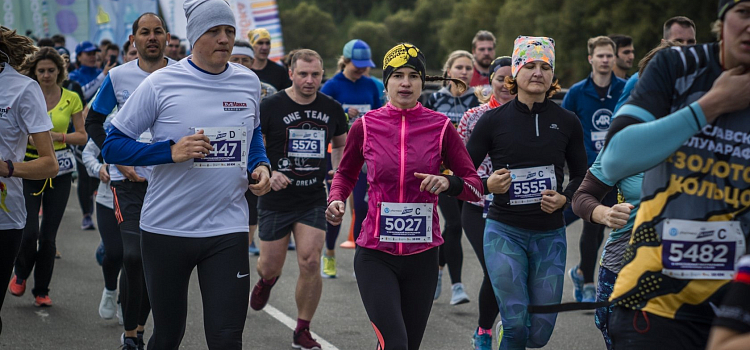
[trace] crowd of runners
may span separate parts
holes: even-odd
[[[448,270],[451,306],[471,302],[466,288],[478,290],[477,328],[466,338],[475,350],[544,348],[553,333],[558,311],[595,308],[594,322],[607,349],[746,349],[750,336],[750,257],[745,257],[750,223],[750,119],[750,47],[750,0],[719,0],[714,43],[696,43],[696,25],[686,16],[674,16],[663,24],[663,39],[639,59],[631,37],[619,34],[591,37],[586,44],[592,73],[568,89],[560,104],[552,100],[561,90],[555,71],[569,63],[556,60],[554,36],[518,36],[512,48],[499,48],[491,31],[479,31],[470,44],[471,51],[455,50],[445,59],[441,75],[428,76],[426,61],[442,59],[409,43],[397,43],[382,57],[373,57],[367,42],[354,38],[343,47],[336,74],[325,80],[323,57],[311,49],[292,50],[280,63],[269,59],[272,35],[261,27],[240,38],[231,7],[223,0],[186,0],[187,48],[169,33],[160,15],[146,12],[135,20],[126,44],[81,42],[75,49],[74,64],[61,36],[35,41],[0,25],[0,283],[7,283],[9,294],[21,298],[29,287],[36,307],[52,307],[50,284],[58,252],[55,241],[75,180],[82,216],[81,229],[99,230],[102,242],[95,253],[104,279],[98,313],[102,319],[118,318],[124,330],[118,344],[124,349],[178,349],[186,331],[190,275],[197,269],[208,349],[240,349],[248,307],[262,311],[281,275],[288,250],[295,250],[299,272],[294,297],[297,309],[292,348],[322,350],[310,331],[324,283],[336,283],[337,264],[353,264],[359,295],[374,332],[360,348],[419,349],[434,301],[440,299],[443,271]],[[464,285],[462,278],[464,232],[484,272],[481,285]],[[356,250],[353,261],[335,260],[341,222],[350,214]],[[578,264],[566,272],[566,226],[582,218]],[[427,82],[440,85],[439,91],[423,95]],[[249,255],[258,255],[256,273],[251,273]],[[563,293],[570,293],[576,302],[562,305]],[[571,279],[574,290],[562,290],[566,277]],[[372,68],[382,69],[382,78],[369,75]],[[144,329],[151,315],[153,330]]]

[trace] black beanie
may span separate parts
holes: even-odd
[[[426,75],[426,64],[425,57],[417,47],[411,44],[403,43],[395,46],[386,53],[383,63],[383,82],[387,87],[387,82],[393,72],[399,68],[406,67],[416,70],[420,75],[422,82],[422,88],[424,88]]]

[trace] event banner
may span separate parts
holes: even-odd
[[[88,40],[98,44],[102,39],[108,39],[120,46],[126,41],[131,31],[133,21],[144,12],[159,12],[164,16],[169,32],[178,36],[189,49],[189,44],[186,39],[186,21],[183,8],[183,0],[0,0],[0,24],[38,38],[49,37],[55,34],[63,34],[66,38],[66,46],[72,53],[79,42]],[[247,40],[247,33],[254,28],[261,27],[265,28],[271,33],[272,39],[271,59],[277,60],[284,56],[283,41],[276,0],[227,0],[235,14],[237,26],[237,40]]]
[[[272,47],[269,58],[276,61],[283,57],[284,53],[283,41],[277,5],[275,0],[226,0],[232,8],[235,15],[237,26],[237,40],[241,40],[248,41],[247,33],[251,30],[260,27],[266,28],[271,34]],[[186,41],[186,19],[184,13],[183,6],[184,0],[159,0],[159,4],[167,25],[169,31],[180,38],[183,44],[189,47],[190,43]]]

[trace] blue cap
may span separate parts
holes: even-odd
[[[369,45],[363,41],[358,39],[355,39],[350,41],[344,46],[343,51],[343,56],[346,58],[351,60],[355,67],[360,68],[364,68],[369,67],[373,68],[376,67],[374,63],[371,59],[371,51]]]
[[[99,47],[95,45],[89,41],[84,41],[77,45],[75,51],[76,51],[76,55],[79,55],[84,52],[91,52],[100,51]]]

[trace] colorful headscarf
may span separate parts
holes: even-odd
[[[555,50],[554,47],[554,39],[547,37],[541,37],[519,36],[514,43],[514,48],[512,56],[512,77],[515,79],[521,67],[530,62],[539,61],[543,61],[550,64],[554,73]]]
[[[248,32],[248,37],[250,44],[251,45],[255,45],[255,44],[258,40],[265,39],[271,40],[271,36],[268,30],[264,28],[257,28]]]
[[[397,69],[403,67],[408,67],[417,71],[420,75],[422,82],[422,87],[424,88],[426,73],[426,62],[425,57],[417,47],[411,44],[403,43],[395,46],[386,53],[383,63],[383,82],[387,87],[387,82],[391,74]]]

